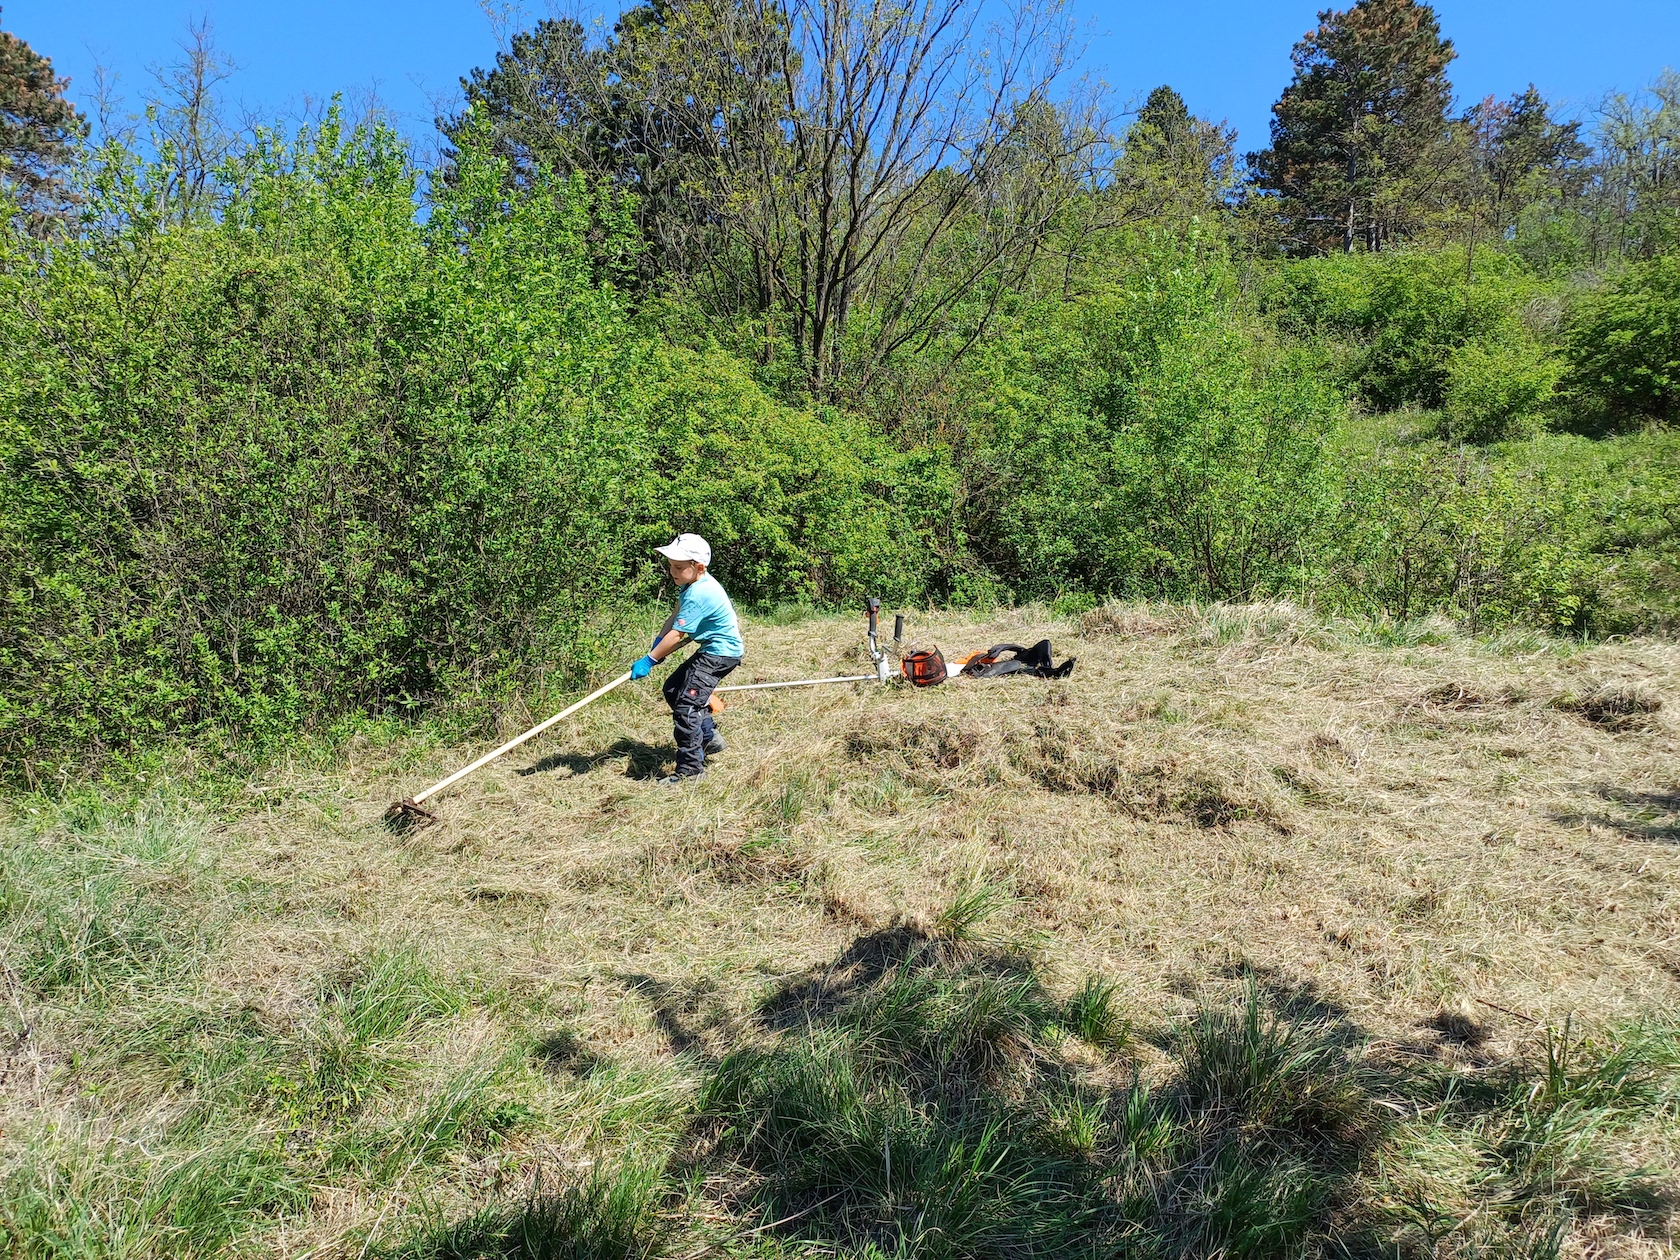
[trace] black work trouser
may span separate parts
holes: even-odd
[[[663,693],[673,712],[673,733],[676,746],[676,774],[688,776],[702,773],[705,761],[704,747],[715,735],[715,725],[709,711],[709,703],[714,687],[741,663],[739,657],[717,655],[702,650],[694,653],[673,672],[663,685]]]

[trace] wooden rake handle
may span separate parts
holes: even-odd
[[[406,804],[417,805],[548,729],[632,678],[632,674],[626,672],[549,718],[512,739],[409,799]]]

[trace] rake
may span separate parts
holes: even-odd
[[[423,802],[486,765],[535,737],[630,679],[632,674],[626,672],[559,712],[417,794],[392,804],[383,816],[386,823],[395,829],[418,829],[439,821],[436,815],[423,807]],[[716,688],[716,692],[743,691],[867,681],[888,682],[889,676],[888,656],[878,643],[879,599],[871,598],[867,602],[870,654],[876,673],[865,675],[737,685]],[[895,621],[894,645],[896,650],[902,639],[904,618],[900,614]]]
[[[632,674],[626,672],[573,704],[417,794],[391,805],[384,815],[385,822],[394,826],[418,829],[438,821],[437,816],[423,807],[422,802],[543,732],[630,679]]]

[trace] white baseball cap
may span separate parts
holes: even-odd
[[[709,566],[711,558],[711,548],[704,538],[696,534],[684,533],[678,535],[671,543],[655,549],[657,553],[672,560],[686,560]]]

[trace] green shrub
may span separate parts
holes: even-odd
[[[1325,596],[1350,611],[1404,622],[1431,611],[1445,611],[1473,632],[1520,621],[1571,634],[1591,626],[1598,563],[1591,553],[1590,514],[1580,486],[1553,469],[1492,459],[1474,450],[1434,442],[1380,450],[1351,464],[1331,582],[1326,583]]]
[[[1525,337],[1477,338],[1459,347],[1448,359],[1444,399],[1451,438],[1480,443],[1530,436],[1545,426],[1547,408],[1553,397],[1562,371],[1562,361],[1534,340]]]
[[[1332,256],[1287,264],[1265,282],[1263,305],[1284,331],[1300,338],[1343,343],[1343,352],[1334,357],[1346,383],[1375,411],[1413,405],[1436,410],[1447,404],[1455,353],[1470,343],[1520,342],[1532,336],[1529,322],[1544,326],[1554,287],[1532,278],[1516,258],[1494,251],[1479,252],[1471,269],[1460,249]]]
[[[716,350],[656,349],[638,366],[640,378],[625,402],[644,422],[655,481],[648,487],[643,552],[682,529],[702,533],[718,555],[714,570],[730,590],[750,599],[830,603],[871,594],[900,603],[916,599],[938,582],[936,552],[929,544],[935,524],[949,517],[956,490],[945,462],[921,452],[895,452],[864,420],[833,408],[793,408],[767,396],[744,365]]]
[[[1606,287],[1583,300],[1571,321],[1567,343],[1570,364],[1567,385],[1570,395],[1588,411],[1617,424],[1680,420],[1680,254],[1631,265]]]
[[[620,621],[645,604],[660,580],[649,549],[681,529],[707,532],[737,598],[839,601],[870,591],[908,602],[943,578],[928,531],[948,528],[955,488],[938,453],[887,450],[867,424],[842,412],[785,406],[725,354],[662,349],[636,325],[618,282],[637,249],[629,208],[619,197],[541,174],[512,192],[487,136],[465,135],[453,179],[435,190],[424,223],[415,213],[416,172],[395,136],[377,129],[344,133],[334,115],[290,144],[265,134],[221,169],[215,217],[170,210],[168,169],[107,148],[92,165],[82,234],[50,251],[9,236],[0,259],[0,750],[8,775],[30,781],[65,763],[168,738],[229,739],[251,751],[347,713],[407,713],[460,699],[494,708],[515,692],[569,685],[604,663]]]
[[[1232,268],[1218,249],[1194,238],[1150,242],[1120,281],[1101,294],[1034,315],[981,354],[971,371],[975,423],[965,455],[970,494],[968,535],[1021,596],[1064,597],[1070,590],[1160,598],[1251,598],[1301,585],[1335,500],[1334,473],[1325,455],[1325,437],[1343,409],[1339,398],[1301,363],[1251,347]]]

